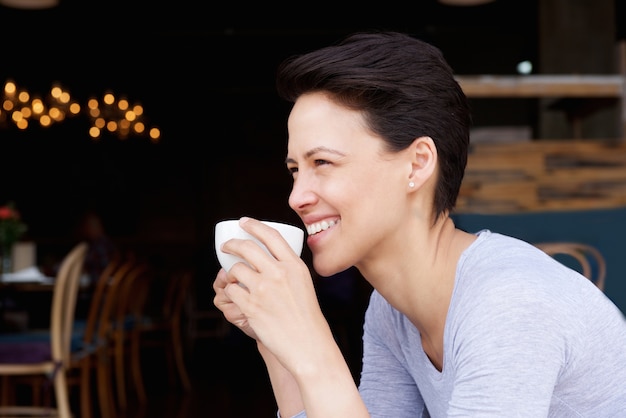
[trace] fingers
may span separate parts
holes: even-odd
[[[224,290],[228,284],[228,280],[227,275],[224,269],[220,269],[213,283],[213,288],[215,292],[214,300],[214,304],[218,309],[223,310],[222,307],[226,304],[232,302],[226,294]]]
[[[243,259],[255,270],[260,272],[262,266],[267,266],[276,261],[282,261],[300,259],[299,253],[296,253],[278,230],[258,220],[244,217],[240,219],[240,224],[243,230],[254,237],[254,240],[236,239],[232,239],[226,242],[222,246],[222,251],[238,256]]]
[[[228,242],[229,248],[237,248],[232,253],[238,253],[246,262],[238,262],[233,265],[227,275],[226,281],[229,283],[236,283],[242,286],[246,289],[253,289],[263,277],[272,277],[284,270],[279,266],[288,262],[286,257],[282,257],[282,260],[278,260],[252,241],[238,240],[240,242]],[[297,256],[292,255],[291,261],[303,262]]]
[[[265,245],[272,256],[279,260],[285,257],[295,255],[299,257],[299,255],[295,253],[289,244],[280,233],[279,231],[269,226],[258,220],[252,218],[244,217],[240,219],[240,225],[244,230],[252,235]]]
[[[241,296],[240,292],[247,292],[235,282],[229,276],[224,269],[220,269],[213,284],[215,295],[213,302],[216,307],[222,312],[227,320],[232,323],[239,326],[239,323],[245,318],[235,300],[240,300]]]
[[[216,294],[216,295],[226,287],[226,286],[229,282],[229,278],[225,270],[223,268],[219,270],[217,275],[213,283],[213,288]]]

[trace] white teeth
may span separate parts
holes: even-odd
[[[321,231],[326,230],[331,227],[337,224],[338,222],[339,221],[334,221],[330,220],[332,221],[322,221],[322,222],[309,225],[306,227],[308,235],[313,235]]]

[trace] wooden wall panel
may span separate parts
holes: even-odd
[[[540,211],[612,208],[626,206],[626,143],[618,141],[578,140],[538,140],[515,143],[478,143],[471,147],[466,173],[457,204],[456,213],[514,213]]]

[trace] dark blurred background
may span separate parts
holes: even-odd
[[[121,244],[136,247],[166,263],[203,263],[209,271],[216,266],[212,246],[213,224],[219,219],[250,215],[268,219],[298,221],[286,204],[291,182],[284,167],[286,106],[274,93],[274,70],[283,58],[329,44],[356,30],[390,29],[408,32],[439,46],[457,74],[515,74],[517,63],[527,60],[533,63],[533,72],[614,72],[613,51],[616,37],[613,0],[570,2],[551,0],[498,0],[471,7],[451,6],[435,0],[355,6],[317,3],[297,7],[235,2],[218,4],[187,0],[172,2],[123,1],[101,2],[62,0],[56,8],[29,11],[0,5],[0,81],[11,80],[32,93],[45,94],[55,82],[65,87],[84,107],[89,97],[101,97],[107,90],[144,106],[147,124],[160,127],[161,137],[157,144],[144,137],[119,138],[107,133],[96,141],[88,137],[88,119],[81,115],[44,129],[34,125],[22,131],[6,120],[0,124],[0,204],[14,200],[29,228],[28,237],[38,244],[38,256],[69,245],[77,221],[82,213],[93,208],[102,215],[107,231]],[[506,106],[492,106],[474,102],[475,125],[520,125],[537,127],[536,101],[511,99]]]
[[[454,6],[438,0],[345,4],[316,2],[281,6],[263,3],[180,1],[173,2],[60,0],[57,7],[41,10],[10,7],[0,0],[0,82],[11,80],[34,95],[43,96],[57,83],[70,92],[85,110],[88,99],[110,92],[144,106],[146,123],[161,130],[158,143],[140,135],[123,138],[108,132],[95,141],[89,135],[90,120],[84,113],[44,129],[35,123],[21,131],[0,110],[0,206],[14,201],[29,229],[24,239],[35,242],[38,265],[60,259],[77,240],[77,228],[84,212],[99,213],[106,231],[118,246],[147,257],[164,270],[190,267],[196,271],[192,312],[211,311],[213,294],[210,284],[218,269],[213,246],[213,228],[216,220],[246,216],[300,223],[286,203],[292,182],[284,164],[288,107],[274,93],[274,72],[282,59],[330,44],[355,31],[388,29],[408,32],[439,47],[458,75],[517,74],[519,62],[529,61],[533,74],[614,74],[620,71],[616,56],[616,40],[626,38],[624,24],[626,12],[622,0],[492,0],[476,6]],[[176,416],[275,416],[275,407],[265,371],[252,342],[231,327],[219,337],[221,342],[192,340],[194,391],[190,412]],[[353,269],[330,279],[317,281],[320,300],[356,378],[360,366],[360,326],[369,288]],[[475,127],[510,127],[528,129],[533,138],[572,138],[562,111],[548,110],[539,99],[471,100]],[[614,138],[617,106],[609,106],[584,122],[585,137]],[[175,416],[166,406],[172,392],[166,389],[168,396],[150,398],[152,407],[145,417]],[[147,381],[152,388],[162,380],[161,374]]]

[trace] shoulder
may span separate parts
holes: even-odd
[[[604,296],[588,279],[560,263],[530,243],[509,236],[488,232],[481,234],[474,244],[468,248],[459,261],[455,286],[448,315],[449,324],[452,328],[465,329],[498,330],[515,335],[515,329],[533,329],[550,330],[553,336],[563,333],[567,334],[585,323],[589,312],[603,305]]]
[[[587,285],[588,280],[576,272],[566,267],[538,248],[528,242],[509,236],[495,233],[488,231],[482,231],[477,239],[462,255],[458,264],[455,290],[462,291],[491,292],[504,292],[525,289],[543,291],[558,290],[572,287],[576,288],[583,284]]]

